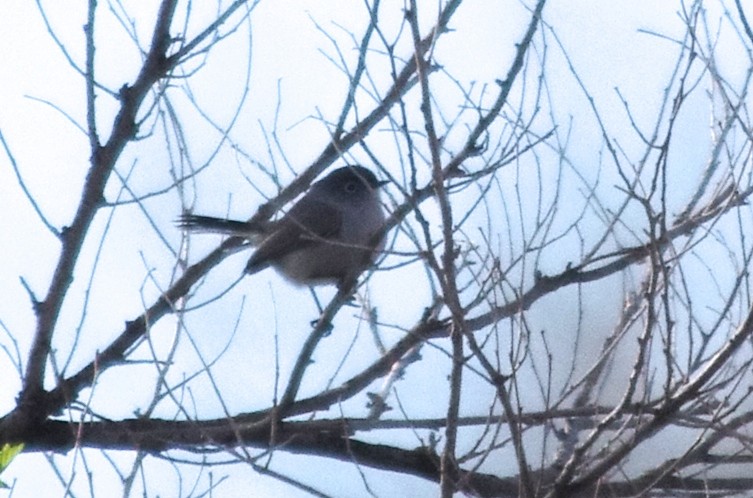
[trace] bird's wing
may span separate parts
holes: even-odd
[[[278,222],[270,235],[263,240],[249,260],[245,271],[252,274],[262,269],[277,260],[292,252],[304,249],[324,239],[332,239],[339,233],[342,222],[340,212],[329,204],[309,199],[304,203],[298,203]]]

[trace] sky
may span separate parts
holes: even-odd
[[[314,159],[328,139],[323,120],[335,121],[348,81],[332,61],[343,57],[351,66],[354,56],[352,33],[358,38],[368,23],[363,2],[261,1],[244,23],[205,58],[197,58],[187,66],[198,71],[168,93],[186,137],[184,157],[178,162],[176,137],[155,123],[151,134],[168,138],[137,142],[127,149],[116,170],[140,196],[168,188],[176,172],[200,170],[180,197],[173,191],[101,214],[85,247],[69,302],[87,304],[67,308],[59,326],[72,334],[57,334],[55,346],[67,372],[75,371],[119,332],[124,320],[137,314],[169,282],[176,254],[182,250],[180,231],[142,236],[152,223],[168,228],[185,207],[214,216],[249,217],[259,203],[278,192],[274,181],[259,174],[255,161],[276,169],[283,186]],[[604,152],[599,132],[583,92],[568,69],[560,43],[595,102],[608,129],[622,132],[631,125],[619,95],[630,102],[631,117],[640,126],[650,130],[678,51],[673,39],[683,30],[677,2],[552,1],[546,6],[535,57],[545,58],[552,119],[569,124],[574,139],[567,153],[585,177],[608,186],[618,182],[615,172],[599,166]],[[11,0],[0,26],[5,48],[0,54],[0,130],[26,186],[49,223],[59,228],[71,220],[89,156],[87,139],[78,127],[85,123],[84,81],[53,41],[34,3]],[[316,305],[308,290],[292,287],[271,271],[241,281],[224,297],[185,319],[190,341],[184,335],[171,380],[201,367],[201,360],[226,352],[214,371],[223,386],[223,403],[232,414],[264,406],[275,387],[274,379],[258,372],[289,371],[308,324],[316,315]],[[23,282],[40,297],[46,291],[59,247],[24,194],[7,153],[0,156],[0,226],[6,235],[0,271],[0,327],[13,332],[22,353],[28,348],[35,320]],[[463,85],[491,86],[504,75],[529,16],[524,2],[487,0],[464,3],[436,51],[437,61]],[[109,10],[127,9],[142,44],[146,44],[155,13],[140,3],[101,3],[97,19],[97,75],[112,90],[134,80],[141,56]],[[408,327],[417,319],[416,308],[405,303],[425,303],[429,297],[425,277],[416,264],[376,273],[369,287],[371,301],[393,325]],[[708,157],[709,102],[700,98],[688,105],[688,125],[680,129],[687,147],[673,161],[678,193],[697,181]],[[145,364],[104,373],[101,382],[124,396],[94,396],[93,405],[104,416],[119,418],[148,403],[155,386],[134,390],[134,376],[153,374],[148,347],[135,354]],[[411,370],[402,399],[407,411],[423,409],[426,416],[443,417],[445,390],[425,389],[449,374],[441,349],[424,348],[423,368]],[[84,55],[85,4],[41,2],[54,32],[72,60],[81,67]],[[366,495],[367,489],[340,489],[338,478],[317,482],[322,470],[360,482],[354,465],[330,462],[302,466],[300,457],[277,453],[274,465],[337,496]],[[16,496],[62,495],[61,486],[40,455],[22,456],[2,478],[16,484]],[[232,475],[219,495],[232,497],[253,488],[255,496],[309,496],[245,468],[219,467],[216,475]],[[321,364],[349,355],[337,378],[359,370],[359,356],[374,353],[363,323],[339,337],[326,339]],[[197,302],[214,297],[237,279],[249,253],[229,257],[196,291]],[[589,330],[597,336],[612,325],[622,306],[622,293],[597,288]],[[398,488],[411,496],[436,496],[435,484],[374,471],[385,478],[367,481],[376,496],[387,496]],[[532,317],[537,329],[554,330],[575,326],[574,301],[563,299],[545,303],[546,313]],[[110,477],[97,480],[96,494],[105,496],[117,477],[99,455],[90,454],[91,464],[75,460],[85,455],[56,456],[64,476],[90,467]],[[154,461],[143,478],[150,483],[150,496],[171,496],[178,484],[169,463]],[[198,379],[191,390],[199,416],[221,416],[224,408],[206,379]],[[438,105],[450,115],[459,108],[457,84],[438,76],[435,88]],[[163,355],[174,346],[176,321],[167,318],[159,326],[152,346]],[[373,87],[383,91],[389,81],[383,54],[369,54]],[[394,33],[404,7],[403,2],[385,0],[382,7],[385,33]],[[216,11],[208,3],[194,2],[187,31],[194,34]],[[187,256],[194,262],[218,244],[216,236],[192,237]],[[401,162],[388,130],[376,130],[384,135],[378,157],[388,168]],[[105,136],[117,103],[102,93],[97,100],[100,130]],[[11,409],[19,387],[16,374],[0,388],[0,408]],[[734,67],[731,35],[720,36],[720,64]],[[228,143],[216,152],[221,135],[211,122],[226,127],[242,104]],[[115,176],[107,187],[108,200],[129,199]],[[636,134],[624,133],[619,140],[628,153],[642,146]],[[484,392],[469,391],[464,408],[487,402]],[[543,269],[553,272],[564,264],[561,255],[542,260]],[[429,27],[437,3],[426,2],[422,27]],[[552,346],[568,348],[573,339],[554,333]],[[359,109],[369,109],[373,102],[365,92],[358,97]],[[602,342],[595,339],[581,347],[596,353]],[[448,136],[448,148],[460,145],[462,134]],[[370,165],[368,156],[357,151],[351,159]],[[88,495],[83,479],[73,484],[81,496]],[[156,410],[156,416],[172,416],[169,404]],[[679,208],[688,198],[682,192],[671,200]],[[399,56],[409,57],[409,45],[398,45]],[[343,310],[344,325],[358,312]],[[325,303],[333,289],[316,291]],[[15,368],[3,355],[3,369]],[[74,330],[81,330],[81,340],[72,341]],[[511,462],[495,464],[512,472]],[[400,195],[388,186],[387,198]],[[398,332],[384,332],[394,342]],[[2,335],[5,348],[13,345]]]

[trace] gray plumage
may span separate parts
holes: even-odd
[[[194,215],[184,215],[179,224],[184,228],[194,230],[206,230],[244,236],[258,245],[248,262],[245,272],[252,274],[271,266],[295,283],[311,285],[330,283],[341,285],[355,277],[374,262],[378,254],[384,247],[384,236],[378,241],[373,237],[383,228],[385,218],[377,190],[386,182],[379,182],[372,172],[360,166],[347,166],[338,169],[312,185],[308,192],[279,220],[260,227],[237,221]]]

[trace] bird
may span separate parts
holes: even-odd
[[[389,182],[378,180],[372,171],[360,165],[347,165],[333,171],[317,182],[278,220],[261,224],[190,214],[185,214],[179,218],[178,225],[185,230],[217,232],[247,238],[256,248],[245,268],[245,273],[254,274],[271,266],[294,284],[303,285],[335,284],[340,288],[347,286],[364,270],[373,264],[385,245],[384,223],[386,219],[379,196],[379,189]]]

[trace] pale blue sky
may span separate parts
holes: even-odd
[[[327,59],[339,56],[316,23],[338,42],[351,68],[356,55],[348,30],[359,37],[367,22],[362,2],[281,1],[263,2],[252,12],[250,38],[247,24],[213,50],[201,71],[188,82],[198,105],[224,127],[242,98],[249,47],[252,54],[248,97],[231,137],[243,153],[225,147],[188,190],[197,212],[247,218],[264,198],[244,177],[256,173],[243,154],[271,166],[262,127],[270,133],[277,113],[277,132],[284,155],[273,155],[283,183],[311,162],[326,143],[327,131],[317,116],[332,122],[337,118],[348,79]],[[12,0],[0,20],[4,49],[0,53],[0,127],[27,185],[48,220],[59,228],[71,220],[89,156],[87,139],[62,113],[85,125],[85,92],[82,77],[74,72],[50,38],[32,2]],[[679,51],[673,42],[641,31],[657,32],[670,38],[683,35],[677,2],[550,1],[543,17],[555,30],[611,132],[629,152],[641,149],[615,88],[630,102],[630,109],[639,126],[652,129],[658,102]],[[275,370],[275,332],[283,338],[278,361],[285,376],[317,310],[307,290],[292,288],[271,271],[245,279],[224,298],[187,318],[190,334],[204,356],[211,359],[229,343],[228,353],[213,371],[223,388],[223,397],[232,414],[259,408],[269,402],[275,378],[257,374]],[[124,320],[134,316],[169,280],[181,233],[169,227],[182,208],[173,192],[145,203],[155,221],[165,228],[165,242],[154,235],[137,205],[119,208],[108,232],[80,338],[72,355],[70,371],[81,366],[120,331]],[[0,265],[0,321],[16,335],[23,356],[30,341],[35,317],[19,276],[40,296],[45,293],[59,248],[20,190],[6,154],[0,154],[0,228],[7,236]],[[504,76],[529,14],[519,3],[486,1],[463,4],[437,49],[437,60],[463,84],[490,85]],[[596,123],[549,30],[542,27],[537,43],[539,58],[546,38],[547,81],[556,120],[574,136],[568,152],[585,178],[594,179],[603,150]],[[385,321],[407,327],[417,320],[428,296],[423,273],[416,265],[374,275],[370,295]],[[678,193],[671,201],[679,208],[688,199],[682,187],[694,185],[708,158],[710,102],[698,97],[688,108],[687,126],[680,128],[688,147],[672,159]],[[102,3],[98,17],[97,76],[114,90],[133,79],[138,69],[139,55]],[[405,406],[427,416],[444,416],[448,365],[441,353],[427,346],[420,368],[412,369],[402,389]],[[94,396],[93,407],[112,418],[127,417],[153,394],[150,364],[105,372],[101,388],[125,394],[117,397]],[[339,482],[360,483],[355,466],[277,453],[273,467],[338,496],[365,496],[365,488],[341,489]],[[141,195],[170,185],[168,150],[163,141],[147,140],[130,146],[117,166],[123,176],[136,163],[131,183]],[[374,353],[364,323],[325,340],[314,367],[329,376],[332,364],[345,355],[355,335],[354,349],[338,380],[359,369],[358,357]],[[17,479],[16,496],[62,496],[61,488],[40,455],[23,455],[2,478],[7,482]],[[193,166],[198,168],[211,156],[219,138],[177,89],[170,94],[182,121]],[[84,60],[84,4],[44,2],[52,26],[78,65]],[[217,496],[237,496],[252,489],[255,496],[305,496],[242,466],[215,468],[217,475],[232,475]],[[437,496],[435,484],[372,470],[368,484],[377,496],[389,496],[396,488],[411,496]],[[597,335],[608,330],[622,307],[622,292],[597,287],[589,328]],[[198,293],[198,301],[217,294],[236,278],[245,263],[246,253],[231,257],[209,276]],[[545,311],[532,317],[537,329],[558,331],[572,325],[574,303],[565,299],[546,303]],[[176,483],[168,464],[160,461],[149,470],[150,496],[173,496]],[[191,390],[201,416],[222,416],[222,409],[205,378],[194,383]],[[69,302],[83,301],[92,259],[101,237],[88,240]],[[54,345],[65,360],[72,345],[64,330],[75,330],[82,318],[76,306],[63,314]],[[456,87],[438,76],[434,87],[438,105],[451,115],[461,104]],[[377,129],[372,135],[386,168],[400,162],[391,131]],[[196,353],[184,338],[172,379],[201,367]],[[154,14],[139,5],[127,5],[145,44]],[[175,319],[167,318],[154,331],[156,349],[169,350]],[[216,236],[193,237],[189,258],[195,261],[218,244]],[[382,8],[387,33],[402,14],[403,2],[384,0]],[[2,412],[12,408],[19,387],[13,374],[0,390]],[[389,81],[383,56],[374,53],[373,83],[383,91]],[[109,96],[99,95],[100,123],[104,135],[116,104]],[[464,410],[489,404],[488,392],[468,390]],[[86,465],[111,477],[119,491],[117,477],[94,451]],[[63,472],[85,472],[73,452],[60,460]],[[194,2],[194,30],[215,13]],[[550,255],[541,262],[546,270],[561,269],[566,261]],[[608,166],[600,173],[607,192],[618,178]],[[277,193],[274,183],[264,178],[256,185],[267,197]],[[734,51],[720,48],[721,64],[734,68]],[[97,479],[97,494],[109,496],[112,481]],[[553,333],[552,344],[567,349],[573,340]],[[92,233],[105,233],[107,213],[102,212]],[[343,309],[338,319],[352,325],[356,310]],[[374,103],[363,93],[357,103],[365,114]],[[725,30],[719,46],[734,46],[734,36]],[[114,176],[107,191],[113,201],[120,185]],[[88,495],[84,478],[74,482],[80,496]],[[514,470],[514,462],[493,462],[504,472]],[[242,302],[245,306],[238,331],[232,328]],[[595,340],[583,350],[597,352],[602,340]],[[351,158],[373,167],[365,153]],[[397,52],[402,58],[411,56],[407,45]],[[0,357],[3,369],[13,368],[5,356]],[[394,340],[400,333],[385,330],[383,335]],[[333,290],[319,291],[325,302]],[[146,348],[135,357],[149,359]],[[548,131],[544,118],[539,131]]]

